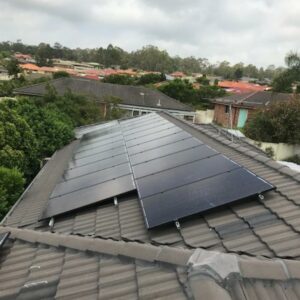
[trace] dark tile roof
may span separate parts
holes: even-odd
[[[293,98],[292,94],[283,93],[279,93],[267,91],[259,91],[257,92],[252,92],[248,93],[236,94],[215,99],[215,103],[227,104],[231,104],[235,106],[258,107],[262,107],[267,106],[271,104],[283,101],[287,101],[293,99]]]
[[[140,86],[131,86],[114,84],[104,83],[98,81],[73,77],[69,78],[61,78],[51,81],[50,83],[61,96],[63,94],[70,89],[74,93],[84,95],[101,101],[105,100],[105,96],[113,96],[122,99],[122,104],[159,109],[164,109],[184,111],[193,111],[194,109],[189,106],[178,101],[158,91]],[[42,96],[46,93],[46,83],[42,83],[16,89],[14,91],[15,94],[23,95]],[[160,102],[160,106],[156,105]]]
[[[48,222],[38,221],[57,180],[61,177],[66,162],[76,146],[76,142],[58,151],[46,165],[23,196],[3,221],[0,231],[11,231],[10,239],[5,245],[5,249],[0,251],[0,299],[51,299],[55,297],[59,299],[74,299],[73,292],[77,293],[79,299],[92,299],[100,295],[100,299],[114,299],[122,295],[124,299],[157,299],[172,295],[172,299],[254,299],[300,299],[299,289],[300,227],[300,174],[241,144],[233,143],[221,134],[203,126],[194,125],[165,114],[161,115],[223,154],[275,185],[277,189],[266,194],[264,199],[253,200],[227,206],[217,211],[194,216],[180,221],[180,229],[172,224],[147,231],[136,191],[118,198],[118,206],[111,202],[95,205],[55,218],[54,226],[50,229]],[[231,261],[234,268],[228,266],[227,261]],[[141,266],[150,267],[144,270]]]

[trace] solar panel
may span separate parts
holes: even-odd
[[[259,180],[254,175],[242,168],[239,168],[232,171],[176,188],[169,191],[141,199],[143,209],[147,228],[152,228],[167,223],[198,213],[202,213],[219,206],[229,204],[242,199],[262,193],[273,188],[273,186],[263,180]]]
[[[102,160],[116,156],[126,153],[126,149],[125,147],[122,147],[118,148],[106,151],[99,154],[95,154],[87,157],[72,160],[69,164],[69,168],[73,168],[85,165],[96,162],[97,161]]]
[[[135,130],[130,130],[128,125],[125,135],[125,140],[130,162],[144,213],[145,220],[148,228],[152,228],[159,225],[177,220],[190,215],[255,195],[273,188],[273,186],[255,175],[197,139],[170,122],[170,124],[164,123],[143,132],[139,127],[144,128],[143,122],[135,122]],[[134,132],[131,136],[128,132]]]
[[[69,179],[74,178],[99,171],[105,169],[109,168],[128,162],[128,158],[127,154],[123,154],[108,158],[107,159],[101,160],[96,161],[90,164],[85,165],[78,167],[66,170],[63,176],[63,181],[65,181]]]
[[[119,125],[112,133],[108,130],[97,132],[93,132],[83,136],[79,145],[61,179],[57,184],[51,195],[46,208],[44,211],[41,219],[49,218],[61,214],[89,205],[100,202],[131,191],[136,189],[128,157],[124,139]]]
[[[157,140],[146,143],[127,149],[129,154],[130,158],[131,165],[135,165],[144,162],[157,158],[161,157],[187,149],[194,147],[199,146],[199,142],[195,139],[191,137],[185,132],[180,133],[176,134]]]
[[[185,150],[178,152],[165,156],[153,159],[146,162],[135,165],[133,167],[134,174],[136,179],[159,172],[163,170],[171,169],[175,167],[180,166],[192,162],[202,159],[210,157],[217,154],[217,152],[210,148],[204,145],[201,145],[196,147]]]
[[[216,176],[216,175],[231,171],[236,168],[240,168],[239,165],[235,164],[221,155],[219,155],[208,158],[195,161],[170,169],[140,178],[136,179],[137,188],[141,198],[144,198],[154,194],[156,194],[194,182],[202,180],[206,178]],[[136,178],[135,172],[134,174]]]
[[[50,197],[51,198],[59,196],[73,192],[82,189],[107,181],[115,179],[131,173],[131,171],[129,163],[125,163],[120,165],[109,168],[88,174],[62,182],[56,185],[56,186]]]
[[[0,249],[3,247],[10,234],[10,232],[3,232],[5,233],[0,233]]]
[[[151,114],[142,117],[120,122],[120,124],[109,127],[83,135],[82,139],[60,181],[53,191],[43,214],[42,219],[62,214],[92,204],[105,201],[119,195],[127,193],[137,189],[144,215],[147,228],[151,228],[220,206],[253,196],[274,188],[272,185],[247,170],[194,137],[171,122],[156,114]]]
[[[72,211],[79,208],[104,201],[108,199],[131,191],[135,189],[134,181],[131,174],[119,178],[101,183],[93,186],[70,193],[63,195],[59,197],[52,198],[48,201],[46,209],[43,214],[41,219],[45,219],[65,213]]]

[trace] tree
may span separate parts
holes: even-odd
[[[74,138],[73,127],[71,120],[57,109],[53,107],[41,106],[36,101],[29,98],[20,98],[17,103],[15,109],[18,114],[24,118],[31,128],[37,140],[38,146],[38,157],[42,159],[53,154],[56,150],[67,144]]]
[[[298,83],[300,80],[300,55],[296,52],[291,52],[287,54],[285,58],[285,62],[288,68],[275,77],[272,83],[273,90],[277,92],[291,92],[292,90],[292,84],[294,83]]]
[[[38,65],[39,66],[51,66],[52,64],[53,52],[53,48],[48,44],[44,43],[40,43],[35,53],[35,58]]]
[[[18,64],[18,61],[15,59],[13,58],[11,59],[7,62],[5,67],[6,67],[7,70],[9,75],[15,77],[13,78],[17,78],[19,73],[21,73],[21,69]]]
[[[162,82],[166,80],[166,76],[162,73],[158,74],[153,73],[149,73],[149,74],[142,75],[138,80],[137,83],[139,85],[144,85],[157,83]]]
[[[124,85],[134,85],[135,83],[135,78],[131,77],[127,75],[114,74],[112,75],[106,76],[102,81],[102,82],[109,83]]]
[[[33,132],[28,124],[13,108],[15,107],[16,101],[11,100],[8,100],[0,102],[0,165],[9,168],[18,168],[29,180],[33,176],[39,167],[39,163],[37,155],[38,151],[38,144]]]
[[[56,79],[64,77],[70,77],[69,73],[68,73],[64,71],[58,71],[54,73],[53,73],[52,77],[54,78],[52,79]]]
[[[204,75],[202,77],[198,77],[196,78],[196,82],[197,82],[202,85],[209,85],[209,79],[207,79],[206,74],[202,74]]]
[[[241,68],[237,68],[234,72],[234,79],[236,80],[240,80],[242,78],[243,74],[243,70]]]
[[[299,144],[300,142],[300,99],[294,99],[290,101],[284,101],[271,105],[268,109],[264,109],[257,112],[252,119],[247,122],[245,128],[245,134],[252,139],[264,142],[282,143]]]
[[[16,169],[15,168],[11,169],[3,167],[0,166],[0,219],[2,219],[21,194],[23,190],[24,186],[25,180],[22,173]]]
[[[105,103],[106,101],[107,107],[106,120],[120,119],[124,114],[124,111],[119,108],[119,105],[122,101],[123,100],[119,98],[114,96],[108,96],[104,98]]]

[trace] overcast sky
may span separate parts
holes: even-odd
[[[283,65],[285,54],[291,50],[300,50],[300,0],[294,0],[122,0],[0,0],[0,40],[6,40],[15,41],[19,39],[28,44],[37,44],[42,41],[51,43],[58,42],[69,47],[80,47],[84,48],[106,46],[110,43],[117,45],[128,51],[134,50],[150,44],[166,50],[172,55],[206,57],[212,62],[228,60],[234,63],[241,61],[255,64],[259,66],[266,66],[270,64]]]

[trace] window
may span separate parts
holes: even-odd
[[[229,113],[229,106],[227,104],[225,107],[225,112],[226,114]]]

